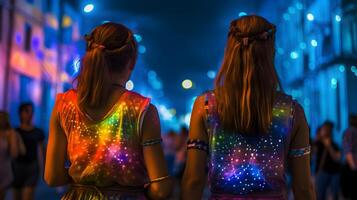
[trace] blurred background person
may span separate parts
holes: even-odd
[[[175,175],[178,180],[181,181],[184,172],[186,161],[187,145],[186,145],[188,137],[188,130],[184,125],[182,128],[181,126],[180,132],[176,141],[176,147],[175,166]]]
[[[0,111],[0,200],[5,199],[6,194],[6,190],[11,187],[11,184],[13,180],[13,174],[11,166],[11,160],[15,158],[19,155],[23,155],[26,151],[23,143],[20,137],[10,125],[9,117],[8,113],[4,111]]]
[[[17,157],[13,162],[13,171],[14,175],[13,188],[13,198],[16,200],[30,200],[34,199],[35,193],[35,189],[37,185],[39,177],[42,176],[44,167],[44,145],[45,135],[43,131],[39,128],[35,127],[33,123],[34,107],[32,103],[22,103],[19,107],[20,126],[16,130],[19,134],[23,142],[26,149],[26,153]]]
[[[356,200],[357,198],[357,186],[356,188],[357,180],[357,115],[351,115],[350,118],[350,124],[349,128],[345,131],[343,138],[343,151],[345,159],[345,163],[341,182],[343,192],[343,196],[346,198],[351,198],[349,199]]]
[[[176,142],[178,138],[178,135],[172,130],[171,129],[168,133],[163,135],[163,145],[165,157],[165,159],[168,165],[169,174],[173,176],[174,176],[175,163],[176,157]]]
[[[316,155],[316,163],[315,178],[317,197],[318,200],[323,200],[327,199],[328,193],[329,190],[334,200],[336,200],[339,198],[340,180],[340,171],[341,167],[340,162],[341,158],[341,154],[340,150],[338,146],[333,140],[333,123],[329,121],[325,121],[318,130],[316,138],[316,142],[314,143],[314,147]]]

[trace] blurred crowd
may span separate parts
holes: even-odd
[[[45,143],[45,135],[43,131],[32,124],[34,111],[32,103],[25,103],[19,106],[18,115],[20,122],[20,126],[15,128],[11,126],[8,113],[3,111],[0,111],[0,200],[5,199],[6,192],[12,190],[12,198],[18,200],[22,199],[26,200],[34,199],[35,188],[43,171]],[[318,200],[333,199],[357,199],[357,192],[356,188],[357,180],[357,116],[350,116],[349,128],[345,130],[341,139],[334,135],[334,124],[330,121],[326,121],[318,128],[314,138],[311,142],[312,149],[311,164],[314,176],[313,177]],[[185,167],[186,159],[186,142],[188,138],[188,128],[182,127],[178,132],[170,131],[162,136],[165,155],[171,176],[175,177],[176,187],[176,192],[179,191],[180,184]]]

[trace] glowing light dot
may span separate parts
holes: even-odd
[[[306,16],[309,21],[313,21],[314,19],[314,15],[312,13],[308,13]]]
[[[311,40],[310,44],[311,42],[311,46],[316,47],[318,46],[318,44],[317,40],[313,39],[314,40]]]
[[[125,86],[127,90],[131,91],[132,90],[134,89],[134,84],[132,80],[128,80],[130,81],[127,81],[126,86]]]
[[[336,15],[335,18],[336,21],[339,22],[342,20],[341,16],[340,15]]]
[[[208,78],[213,79],[216,77],[216,72],[212,70],[208,71],[207,74]]]
[[[134,34],[134,37],[135,39],[138,43],[142,41],[142,36],[138,34]]]
[[[336,78],[332,78],[331,81],[331,87],[335,89],[337,86],[337,79]]]
[[[345,70],[345,66],[344,65],[340,65],[339,67],[339,71],[342,72],[346,71]]]
[[[290,56],[292,59],[296,59],[300,56],[299,55],[296,51],[292,51],[290,54]]]
[[[184,89],[188,89],[192,88],[193,84],[193,82],[191,80],[187,79],[182,82],[182,86]]]
[[[88,4],[84,7],[83,11],[87,13],[89,13],[93,11],[94,7],[94,5],[92,4]]]
[[[141,54],[144,54],[146,51],[146,47],[142,45],[141,44],[138,48],[138,52]]]
[[[245,12],[240,12],[239,15],[239,17],[246,16],[248,14]]]

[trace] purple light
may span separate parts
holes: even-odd
[[[22,38],[20,34],[21,33],[16,33],[15,36],[15,40],[17,44],[21,44],[22,40]]]

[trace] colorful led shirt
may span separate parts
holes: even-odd
[[[273,118],[268,133],[263,134],[249,135],[241,133],[234,133],[226,130],[222,127],[217,110],[215,97],[213,92],[209,92],[205,94],[206,98],[206,103],[205,107],[207,115],[206,123],[206,127],[209,138],[209,185],[214,198],[222,199],[234,197],[234,199],[257,198],[262,197],[274,199],[286,199],[286,183],[285,179],[286,167],[286,162],[288,157],[296,157],[305,155],[309,153],[310,148],[308,147],[301,149],[290,149],[289,146],[291,138],[293,121],[294,102],[290,96],[278,93],[273,109]]]
[[[143,187],[149,181],[143,158],[142,143],[140,129],[144,114],[150,103],[149,99],[130,91],[126,91],[102,120],[98,121],[91,120],[90,117],[80,110],[77,103],[77,96],[76,91],[72,90],[58,95],[56,103],[60,124],[67,138],[67,152],[70,163],[69,174],[76,184],[94,185],[99,187],[117,185],[135,187]]]

